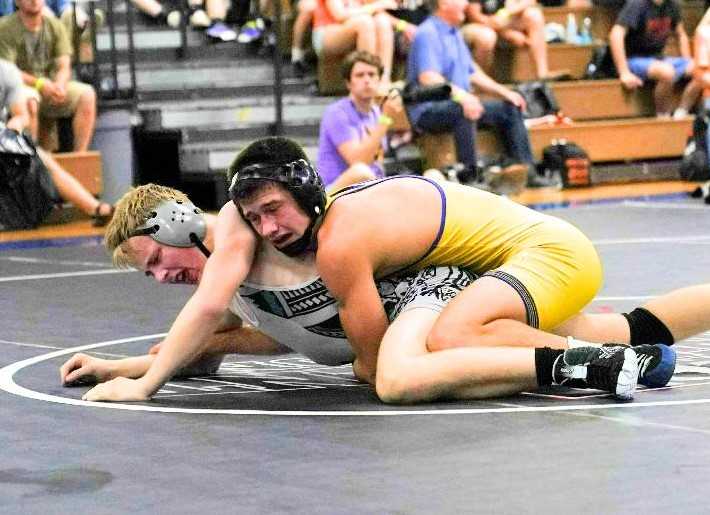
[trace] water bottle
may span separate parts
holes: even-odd
[[[573,13],[569,13],[567,18],[566,33],[566,42],[570,44],[579,44],[579,38],[577,24],[575,15]]]
[[[591,17],[584,17],[583,23],[579,38],[579,43],[583,45],[591,45],[593,42],[591,31]]]

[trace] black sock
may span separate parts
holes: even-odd
[[[622,313],[629,323],[630,333],[630,344],[632,347],[645,344],[660,344],[672,345],[674,342],[674,338],[665,324],[653,314],[645,308],[637,308],[629,313]]]
[[[544,347],[546,348],[535,348],[535,363],[538,386],[548,386],[552,384],[553,372],[554,363],[558,356],[564,353],[564,349],[555,349]]]

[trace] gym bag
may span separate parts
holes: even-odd
[[[563,140],[553,140],[552,144],[547,146],[543,150],[543,155],[541,167],[546,176],[553,176],[557,174],[561,177],[563,185],[566,188],[590,186],[590,161],[588,155],[581,147],[574,143]]]
[[[0,230],[30,229],[40,224],[52,210],[58,196],[48,171],[37,154],[36,148],[30,138],[11,129],[0,128]]]

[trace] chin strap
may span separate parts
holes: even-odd
[[[196,234],[191,232],[189,236],[190,241],[193,242],[196,247],[208,258],[210,257],[211,253],[206,247],[204,244]]]
[[[313,250],[315,247],[313,239],[313,229],[315,224],[313,221],[307,228],[301,238],[293,242],[285,247],[277,250],[290,257],[297,257],[309,250]]]

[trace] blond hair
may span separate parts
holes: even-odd
[[[116,204],[114,215],[106,230],[104,238],[104,244],[109,254],[111,254],[114,266],[121,268],[127,268],[134,265],[123,244],[151,217],[151,213],[163,202],[169,200],[188,200],[188,196],[176,189],[151,183],[130,189]]]

